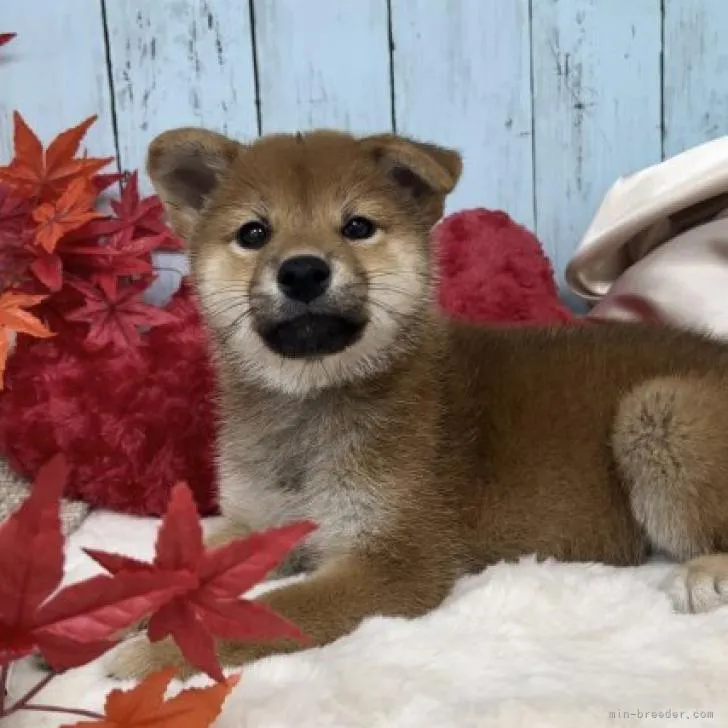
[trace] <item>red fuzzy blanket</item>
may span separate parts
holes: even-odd
[[[164,511],[171,486],[182,479],[191,485],[203,515],[216,512],[214,477],[214,382],[207,351],[206,340],[191,289],[185,283],[168,306],[179,321],[147,332],[144,347],[121,354],[91,353],[70,335],[46,340],[23,339],[8,363],[5,391],[0,394],[0,450],[20,473],[30,476],[58,450],[64,453],[72,468],[68,496],[80,498],[95,506],[134,514],[157,515]],[[572,317],[558,298],[551,267],[535,237],[503,213],[475,209],[447,217],[434,232],[441,275],[438,301],[450,315],[480,322],[523,323],[568,322]]]

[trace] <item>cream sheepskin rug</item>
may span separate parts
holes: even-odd
[[[728,726],[728,607],[700,615],[677,615],[657,585],[673,567],[659,562],[636,569],[619,569],[590,564],[538,563],[526,557],[517,564],[499,564],[474,577],[463,579],[440,609],[416,621],[370,618],[353,634],[328,647],[266,660],[246,668],[241,682],[227,702],[216,728],[526,728],[592,728],[623,726],[702,726]],[[71,540],[68,555],[68,582],[97,573],[80,549],[85,545],[149,558],[157,524],[151,520],[99,513],[91,515]],[[106,692],[120,685],[104,677],[102,660],[55,680],[38,698],[39,702],[100,710]],[[62,717],[28,712],[5,720],[2,728],[52,728],[74,722]],[[30,661],[13,673],[9,691],[16,696],[39,676]]]

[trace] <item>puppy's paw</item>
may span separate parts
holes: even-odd
[[[661,587],[670,598],[676,611],[688,613],[699,613],[713,610],[728,603],[728,554],[713,554],[699,557],[678,566],[663,582]]]
[[[131,679],[139,681],[144,679],[154,672],[171,667],[176,668],[179,679],[185,679],[193,675],[196,671],[185,659],[174,642],[169,638],[156,643],[151,643],[145,635],[139,635],[125,642],[111,654],[105,665],[105,669],[108,676],[120,680]]]

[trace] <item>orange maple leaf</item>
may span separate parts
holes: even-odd
[[[86,223],[103,215],[92,208],[96,197],[96,191],[84,177],[74,178],[62,195],[54,202],[46,202],[37,207],[32,214],[33,220],[39,225],[34,234],[34,241],[49,253],[53,253],[59,240],[67,233],[83,227]]]
[[[128,691],[114,690],[107,696],[104,720],[80,722],[63,728],[148,728],[209,728],[219,715],[225,700],[239,680],[239,676],[231,676],[224,682],[205,688],[185,690],[175,697],[165,701],[164,696],[170,682],[175,676],[175,669],[168,669],[151,675],[136,687]]]
[[[41,295],[30,295],[9,291],[0,294],[0,390],[3,390],[3,377],[7,358],[9,354],[11,341],[11,333],[16,332],[25,333],[38,338],[45,338],[55,335],[45,327],[42,322],[25,309],[41,302],[46,297]]]
[[[92,116],[80,124],[61,133],[54,139],[45,151],[39,139],[18,112],[14,112],[14,158],[9,166],[0,166],[0,180],[8,183],[30,197],[46,200],[53,200],[63,192],[71,180],[80,177],[90,181],[92,176],[114,159],[112,158],[75,158],[82,139],[97,117]]]
[[[42,322],[25,309],[36,305],[45,299],[45,295],[30,295],[12,291],[6,291],[0,295],[0,326],[12,330],[40,338],[48,337],[55,335],[44,326]]]

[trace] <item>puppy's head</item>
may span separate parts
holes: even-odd
[[[195,282],[208,321],[227,356],[232,356],[243,374],[276,389],[301,394],[375,373],[385,367],[417,337],[430,302],[429,230],[442,214],[445,196],[454,188],[461,170],[460,156],[453,151],[384,134],[360,139],[341,133],[321,131],[300,135],[266,137],[246,146],[209,131],[179,128],[155,138],[149,150],[148,171],[176,232],[189,243]]]

